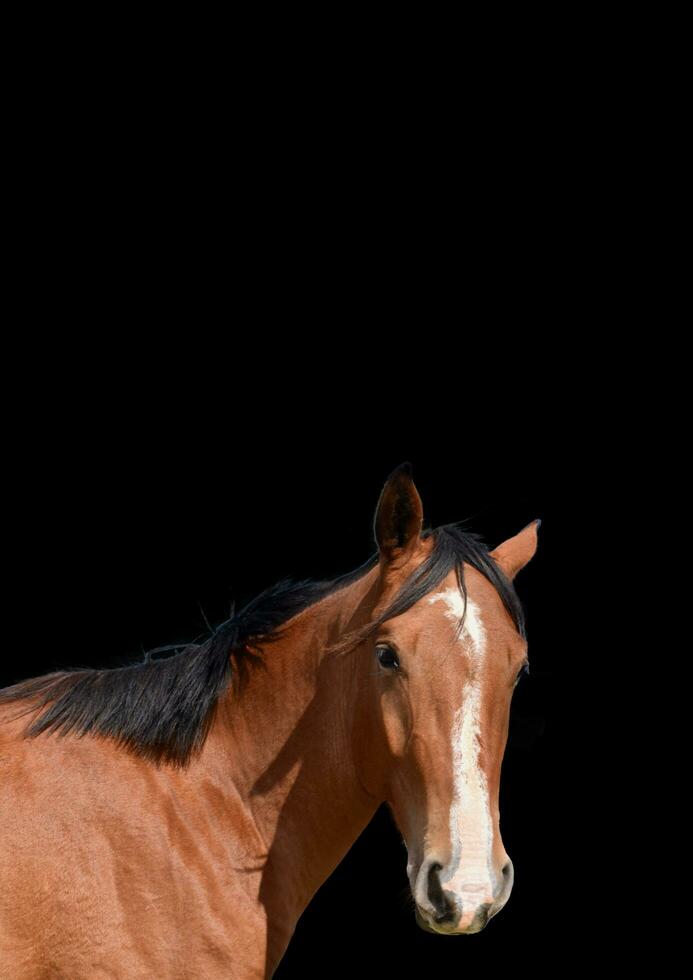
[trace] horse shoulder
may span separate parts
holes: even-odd
[[[0,945],[12,968],[8,975],[30,978],[35,960],[39,972],[52,962],[72,978],[101,975],[92,955],[96,949],[104,970],[113,968],[117,976],[186,976],[181,963],[196,976],[253,976],[266,932],[265,912],[258,899],[265,847],[241,798],[217,771],[191,766],[189,773],[158,767],[103,738],[42,736],[37,739],[22,739],[19,729],[0,726],[0,819],[4,828],[0,848]],[[90,963],[82,962],[83,950],[89,950]]]

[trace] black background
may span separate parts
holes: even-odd
[[[459,134],[418,95],[415,123],[406,102],[406,141],[387,132],[392,106],[350,132],[332,104],[320,117],[317,146],[312,77],[307,115],[299,120],[291,87],[275,86],[259,112],[243,88],[229,118],[225,86],[208,83],[218,62],[209,60],[197,94],[186,69],[178,98],[171,87],[181,59],[175,45],[164,99],[138,83],[124,102],[124,72],[107,65],[108,85],[95,85],[77,60],[66,83],[67,62],[39,84],[27,110],[14,92],[10,199],[18,208],[7,264],[18,312],[4,336],[3,539],[6,608],[0,669],[0,684],[64,666],[120,664],[159,644],[191,639],[213,622],[281,576],[333,576],[359,565],[372,551],[371,522],[381,484],[394,465],[410,459],[430,525],[464,518],[493,545],[541,516],[540,551],[516,583],[527,612],[532,674],[517,691],[502,784],[502,830],[517,876],[510,903],[485,931],[475,937],[439,938],[418,930],[406,902],[405,853],[387,813],[380,813],[303,916],[278,977],[418,975],[421,969],[507,969],[554,976],[591,954],[593,937],[619,939],[613,915],[630,904],[621,877],[630,855],[621,843],[625,822],[600,794],[633,756],[625,724],[605,750],[600,688],[615,662],[621,688],[624,644],[605,649],[602,620],[640,619],[637,597],[617,604],[611,584],[631,571],[620,553],[633,532],[620,515],[648,472],[662,479],[652,447],[653,384],[671,376],[656,363],[678,256],[671,262],[658,224],[672,181],[653,179],[648,153],[661,154],[661,132],[649,139],[642,112],[662,116],[662,102],[616,70],[615,90],[599,82],[587,97],[584,48],[574,63],[558,44],[549,66],[524,64],[487,107],[475,89],[464,111],[478,114],[462,156],[447,144]],[[638,469],[617,494],[612,488],[632,440]],[[605,568],[608,598],[601,611],[593,589]],[[637,518],[649,537],[654,509],[648,498]],[[609,852],[608,862],[591,846],[597,838]],[[623,696],[607,706],[618,720]],[[666,255],[660,282],[655,254]],[[86,49],[101,63],[101,46]]]
[[[388,812],[384,807],[304,913],[277,977],[306,977],[330,975],[414,975],[419,968],[473,969],[486,962],[501,970],[521,960],[538,975],[554,973],[557,955],[579,958],[585,950],[583,894],[595,872],[582,846],[589,824],[580,810],[581,786],[591,763],[584,734],[585,694],[579,690],[579,647],[571,638],[575,602],[573,561],[576,545],[575,503],[578,496],[585,514],[581,440],[576,432],[550,445],[530,417],[506,413],[475,426],[473,406],[463,403],[421,413],[416,423],[391,408],[391,396],[377,384],[364,388],[363,413],[346,417],[308,399],[305,413],[290,392],[270,403],[261,391],[229,392],[206,413],[164,398],[128,400],[121,389],[105,400],[92,388],[43,416],[40,436],[24,459],[13,514],[20,540],[13,581],[16,591],[12,636],[2,663],[4,683],[64,666],[122,664],[157,645],[191,639],[227,616],[230,600],[242,603],[282,576],[329,578],[361,564],[373,552],[372,519],[380,488],[393,466],[410,459],[429,526],[464,519],[493,546],[538,517],[542,518],[539,552],[515,582],[527,612],[531,672],[516,693],[502,781],[501,814],[504,843],[515,864],[516,882],[508,905],[483,933],[472,937],[438,937],[424,933],[415,924],[405,873],[406,853]]]

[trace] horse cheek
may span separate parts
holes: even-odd
[[[380,694],[381,713],[384,732],[384,738],[390,755],[397,759],[402,759],[406,751],[411,729],[411,713],[402,686],[394,684]]]

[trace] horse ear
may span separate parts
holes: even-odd
[[[390,474],[381,493],[376,512],[374,524],[374,532],[380,553],[386,560],[408,550],[418,540],[421,534],[423,518],[423,507],[411,475],[411,464],[403,463]]]
[[[538,530],[541,524],[541,519],[532,522],[516,535],[506,540],[490,553],[490,557],[494,559],[501,567],[507,577],[512,580],[516,575],[530,560],[535,554],[538,542]]]

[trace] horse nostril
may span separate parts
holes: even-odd
[[[514,869],[512,860],[508,859],[504,865],[501,872],[501,878],[497,883],[497,887],[494,895],[495,909],[494,914],[501,909],[507,900],[513,887],[514,879]]]
[[[454,912],[450,905],[444,892],[439,877],[439,873],[443,866],[438,863],[432,863],[428,869],[427,884],[427,890],[428,898],[435,911],[433,916],[436,922],[441,923],[454,919]]]
[[[432,863],[428,869],[427,884],[427,890],[428,896],[433,905],[437,908],[443,903],[444,899],[441,885],[438,874],[442,867],[439,863]]]
[[[441,912],[434,915],[434,922],[442,924],[454,921],[455,917],[454,911],[448,906],[446,910]]]

